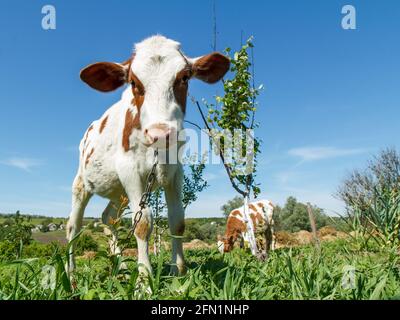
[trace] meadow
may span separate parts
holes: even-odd
[[[138,274],[135,258],[110,256],[107,251],[99,250],[95,256],[78,258],[78,268],[71,284],[64,270],[66,258],[65,250],[58,248],[48,257],[19,259],[0,263],[0,299],[80,299],[84,300],[101,299],[121,300],[128,299],[255,299],[259,300],[278,299],[400,299],[400,258],[398,250],[379,246],[373,243],[366,243],[359,239],[347,238],[322,243],[320,249],[312,245],[278,249],[272,252],[266,261],[258,261],[246,251],[238,248],[228,254],[221,254],[215,248],[186,250],[187,269],[186,275],[178,277],[169,276],[169,265],[170,253],[163,249],[158,256],[151,255],[153,271],[153,276],[148,279],[151,292],[140,289],[136,283]],[[349,266],[354,269],[354,273],[345,276]],[[121,264],[124,260],[127,264],[127,270],[122,269]],[[49,273],[49,266],[54,267],[53,274]]]

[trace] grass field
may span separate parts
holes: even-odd
[[[58,242],[62,244],[66,244],[67,243],[65,230],[56,230],[58,231],[47,232],[43,233],[43,232],[32,233],[32,238],[36,241],[43,243]]]
[[[153,277],[148,280],[153,293],[138,289],[136,285],[137,267],[135,260],[127,259],[128,269],[125,273],[130,275],[128,281],[118,266],[121,261],[115,257],[108,256],[106,252],[99,251],[94,259],[79,259],[72,290],[63,268],[65,257],[65,253],[55,253],[52,257],[2,263],[0,271],[0,299],[396,299],[400,298],[400,254],[394,249],[380,248],[371,244],[365,247],[350,238],[323,243],[320,252],[312,246],[279,249],[272,253],[266,262],[258,261],[248,253],[237,248],[230,254],[222,255],[215,249],[186,251],[188,270],[186,276],[174,277],[169,275],[169,265],[170,253],[164,251],[157,257],[152,255]],[[56,269],[54,287],[46,289],[46,274],[41,269],[48,264]],[[354,276],[344,277],[349,266],[355,269]]]

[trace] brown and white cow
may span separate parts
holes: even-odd
[[[267,251],[275,249],[275,239],[273,227],[274,225],[273,214],[274,206],[270,200],[261,200],[250,203],[248,206],[248,212],[254,226],[253,230],[262,229],[265,236],[265,250]],[[244,207],[242,207],[232,210],[227,219],[225,235],[222,237],[218,235],[218,248],[221,253],[229,252],[233,249],[234,245],[237,240],[241,240],[241,246],[243,246],[243,242],[249,242],[249,237],[244,217]]]
[[[196,58],[189,58],[182,53],[179,43],[157,34],[137,44],[130,59],[122,63],[103,62],[91,64],[82,70],[80,76],[83,81],[96,90],[104,92],[112,91],[127,84],[121,99],[108,109],[100,119],[92,123],[87,130],[80,144],[80,163],[72,188],[72,209],[67,228],[67,237],[70,242],[81,228],[85,208],[92,195],[96,194],[111,200],[103,213],[103,222],[107,223],[115,216],[124,196],[129,199],[131,211],[136,212],[139,208],[139,202],[146,185],[146,178],[150,171],[154,162],[154,147],[168,149],[170,139],[183,129],[183,123],[189,79],[196,78],[208,83],[214,83],[220,80],[229,69],[230,62],[228,58],[219,53],[213,53]],[[183,172],[180,162],[173,164],[167,162],[157,166],[155,187],[164,187],[168,211],[169,227],[172,235],[181,236],[184,231],[184,210],[182,204],[182,182]],[[135,232],[138,245],[138,258],[139,270],[142,274],[151,271],[148,253],[148,242],[152,227],[152,216],[150,210],[146,208]],[[181,238],[172,237],[172,273],[184,271],[184,260]],[[69,272],[74,269],[73,245],[70,250]]]

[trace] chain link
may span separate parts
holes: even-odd
[[[131,238],[135,231],[137,226],[141,219],[143,214],[143,210],[147,207],[151,194],[152,189],[154,185],[156,178],[156,170],[158,163],[158,149],[155,149],[154,154],[154,162],[151,170],[147,177],[146,186],[145,190],[142,195],[139,204],[139,209],[135,214],[133,221],[133,223],[132,228],[127,236],[126,240],[128,241]]]

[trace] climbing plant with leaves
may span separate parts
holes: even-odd
[[[262,85],[256,88],[254,82],[254,67],[251,62],[250,55],[253,49],[253,37],[250,37],[240,49],[232,54],[232,50],[229,48],[225,49],[225,53],[230,59],[231,65],[230,70],[233,77],[223,81],[223,87],[224,91],[223,95],[216,95],[214,103],[209,103],[203,99],[203,102],[207,108],[208,114],[204,115],[198,102],[196,103],[200,111],[215,148],[219,152],[233,187],[243,196],[247,196],[252,191],[255,197],[260,193],[260,189],[259,184],[255,182],[257,159],[260,149],[261,140],[254,135],[254,130],[259,126],[255,119],[255,114],[258,106],[257,99],[263,87]],[[225,133],[230,133],[229,138]]]

